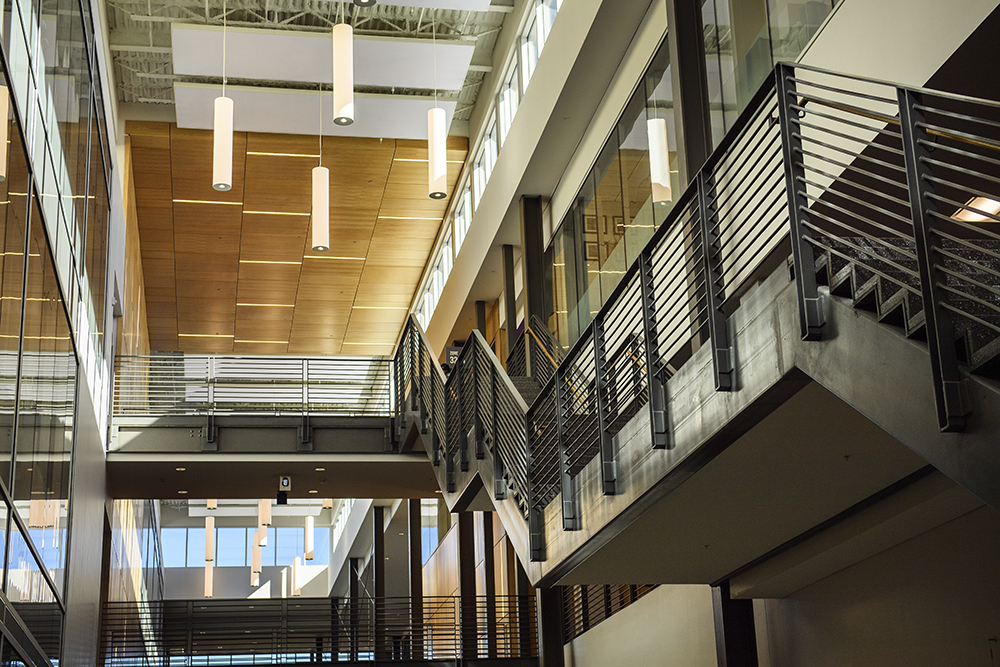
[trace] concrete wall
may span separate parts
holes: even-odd
[[[669,667],[716,667],[717,663],[711,589],[707,586],[660,586],[630,606],[609,618],[565,646],[566,667],[606,667],[612,665],[621,665]]]
[[[757,643],[762,667],[896,667],[927,667],[945,665],[991,667],[1000,661],[1000,648],[995,641],[1000,632],[1000,514],[991,508],[983,507],[826,578],[783,599],[758,603],[758,622],[763,619],[767,637]]]

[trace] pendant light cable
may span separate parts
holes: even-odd
[[[224,0],[223,7],[223,33],[222,48],[223,52],[222,67],[222,89],[223,97],[226,97],[226,85],[227,81],[226,72],[226,48],[227,26],[227,5],[226,0]]]
[[[434,96],[435,109],[438,107],[438,95],[436,71],[436,16],[432,16],[432,58],[433,74]]]

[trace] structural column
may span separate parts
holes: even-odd
[[[376,660],[384,660],[389,658],[389,653],[387,649],[387,642],[384,605],[385,591],[385,534],[384,515],[385,507],[376,505],[373,509],[373,540],[372,563],[374,606],[374,651]]]
[[[517,617],[518,657],[526,658],[532,655],[531,607],[534,603],[533,599],[535,592],[520,561],[511,548],[509,552],[514,561],[515,575],[515,590],[517,598]]]
[[[477,658],[477,602],[476,593],[474,521],[472,512],[459,512],[458,516],[458,538],[459,556],[458,560],[459,570],[460,640],[462,660],[466,661]]]
[[[502,246],[503,260],[504,294],[506,327],[507,331],[507,354],[512,351],[517,339],[517,315],[514,268],[514,249],[512,245],[506,244]]]
[[[483,527],[483,563],[485,578],[485,601],[487,644],[487,658],[496,658],[498,647],[497,629],[498,613],[498,602],[496,592],[495,559],[494,555],[495,539],[493,527],[493,520],[494,514],[490,512],[481,512]]]
[[[668,46],[669,50],[676,136],[678,145],[683,157],[679,162],[679,178],[682,189],[694,177],[712,152],[713,145],[707,81],[703,21],[701,10],[702,0],[666,0],[668,27]]]
[[[422,574],[422,534],[421,499],[408,499],[409,589],[411,600],[411,617],[410,660],[423,660],[423,597]]]
[[[349,621],[350,625],[349,632],[349,656],[351,661],[358,661],[360,635],[359,630],[361,604],[359,593],[360,558],[350,558],[348,563],[349,571]]]
[[[564,640],[562,588],[558,587],[537,589],[537,608],[539,643],[538,653],[541,667],[564,667]]]
[[[730,597],[729,581],[725,581],[718,586],[712,586],[718,667],[757,667],[758,663],[754,622],[752,600],[735,600]]]
[[[547,295],[552,294],[551,274],[545,271],[544,254],[543,206],[541,196],[529,197],[521,197],[521,238],[522,260],[522,280],[525,309],[525,322],[529,322],[533,316],[544,322],[548,312],[546,307]]]

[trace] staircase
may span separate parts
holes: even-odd
[[[939,430],[915,434],[901,426],[894,435],[988,503],[1000,509],[1000,486],[990,478],[999,461],[987,444],[994,433],[991,412],[981,414],[976,428],[964,434],[973,406],[1000,405],[994,380],[1000,379],[1000,215],[1000,181],[990,174],[1000,162],[1000,104],[839,75],[798,65],[780,64],[688,187],[582,337],[564,355],[539,321],[531,321],[505,371],[478,332],[473,332],[450,376],[445,378],[416,320],[409,321],[395,357],[397,442],[423,437],[450,508],[496,508],[533,580],[553,581],[579,564],[585,542],[613,539],[612,523],[630,524],[657,493],[665,495],[753,425],[743,424],[755,401],[765,401],[764,415],[803,387],[802,372],[819,382],[837,361],[814,362],[815,353],[855,355],[839,329],[827,325],[842,299],[873,316],[885,337],[893,327],[926,349]],[[787,346],[770,325],[738,347],[733,342],[751,328],[748,322],[774,300],[776,322],[786,297],[778,270],[791,249],[801,340]],[[784,375],[762,380],[775,369],[754,365],[753,346],[775,350]],[[707,376],[719,401],[691,388]],[[884,419],[897,425],[900,413],[924,408],[907,404]],[[843,390],[830,389],[851,403],[851,377]],[[689,413],[706,423],[692,436]],[[901,361],[909,351],[885,338]],[[855,391],[860,412],[866,397]],[[597,511],[588,526],[583,514]],[[561,539],[557,555],[548,547]]]

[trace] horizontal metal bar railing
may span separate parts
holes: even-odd
[[[634,603],[655,589],[657,585],[629,585],[581,585],[567,586],[562,589],[564,643],[568,643],[591,629],[596,625]]]
[[[388,416],[391,408],[390,377],[391,361],[382,357],[327,357],[227,356],[180,354],[176,355],[124,356],[118,358],[115,385],[114,415],[266,414],[372,416]]]
[[[362,598],[354,599],[320,598],[210,600],[173,600],[141,603],[109,602],[104,605],[102,639],[105,667],[174,667],[180,665],[270,665],[300,662],[373,661],[384,662],[520,658],[536,658],[538,641],[533,597],[499,596],[491,598],[430,597]]]

